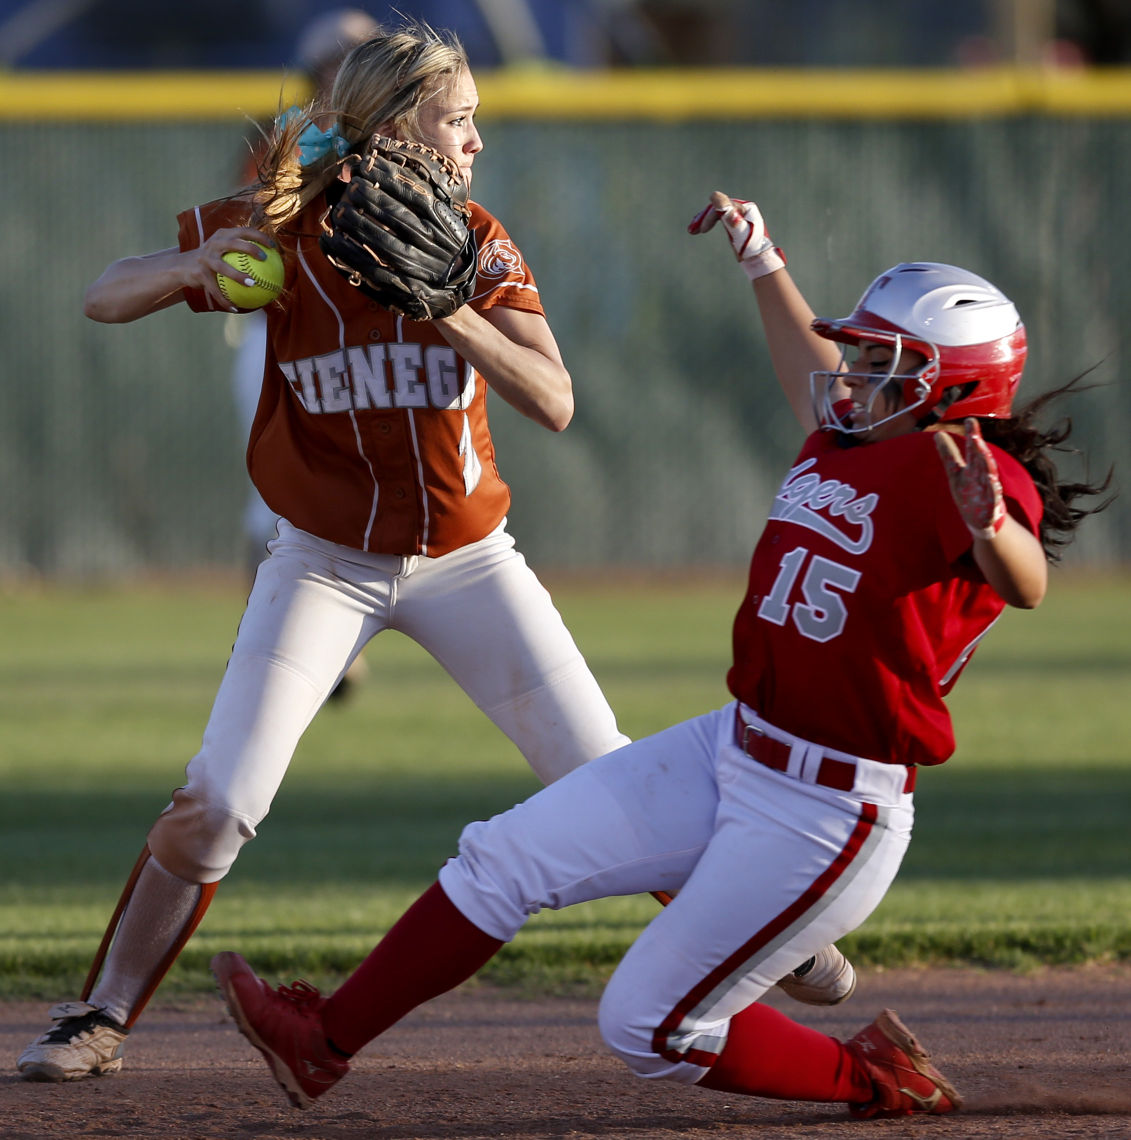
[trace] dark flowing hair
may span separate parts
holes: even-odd
[[[1089,390],[1097,385],[1083,385],[1082,381],[1093,370],[1089,369],[1062,386],[1036,396],[1014,410],[1014,414],[1008,417],[978,419],[984,438],[1007,452],[1025,468],[1035,483],[1044,507],[1038,536],[1049,562],[1057,563],[1083,519],[1106,508],[1116,497],[1114,492],[1090,506],[1077,505],[1077,500],[1103,495],[1110,490],[1113,478],[1112,467],[1100,482],[1061,482],[1052,453],[1080,454],[1078,449],[1065,445],[1072,429],[1072,421],[1065,414],[1045,429],[1038,424],[1050,407],[1065,397]]]

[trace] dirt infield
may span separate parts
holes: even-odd
[[[177,1006],[159,1002],[135,1029],[121,1075],[60,1085],[23,1083],[14,1073],[13,1061],[24,1044],[43,1028],[44,1005],[0,1004],[0,1048],[8,1061],[0,1082],[0,1137],[9,1140],[82,1137],[147,1140],[478,1140],[482,1138],[648,1140],[756,1137],[760,1140],[838,1140],[843,1137],[920,1138],[1131,1138],[1131,967],[1099,967],[1019,976],[964,970],[896,971],[868,974],[847,1006],[829,1010],[806,1009],[774,996],[773,1003],[837,1037],[849,1037],[885,1005],[898,1010],[967,1099],[967,1111],[949,1117],[853,1122],[840,1107],[742,1098],[635,1079],[604,1051],[596,1031],[594,1000],[523,1001],[479,987],[465,988],[416,1012],[361,1054],[349,1078],[305,1113],[289,1108],[258,1056],[234,1030],[217,997]]]

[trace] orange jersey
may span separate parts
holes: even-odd
[[[511,496],[497,469],[486,409],[487,387],[482,377],[448,345],[432,322],[415,322],[392,314],[350,284],[324,257],[318,247],[319,222],[328,205],[319,197],[276,236],[287,268],[282,298],[267,307],[268,338],[262,390],[246,453],[250,477],[269,507],[296,526],[331,542],[374,553],[439,556],[485,537],[503,521]],[[537,286],[520,253],[498,221],[473,202],[471,221],[479,252],[476,291],[469,303],[480,314],[497,305],[543,314]],[[249,224],[247,200],[222,199],[178,215],[180,249],[194,249],[219,228]],[[186,301],[194,311],[219,311],[201,290],[186,290]]]

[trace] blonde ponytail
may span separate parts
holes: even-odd
[[[270,233],[283,228],[337,177],[344,158],[333,149],[304,166],[299,161],[299,138],[310,125],[330,125],[345,141],[345,152],[359,153],[373,134],[380,132],[419,142],[419,112],[424,103],[444,92],[469,65],[465,50],[454,33],[435,30],[422,21],[409,21],[391,33],[382,32],[353,48],[341,63],[326,104],[312,103],[297,114],[289,113],[278,120],[261,168],[259,185],[253,190],[254,215],[251,223]]]

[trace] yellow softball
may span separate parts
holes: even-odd
[[[220,291],[240,310],[252,310],[262,308],[278,297],[284,285],[284,266],[278,251],[253,242],[267,255],[263,261],[244,251],[229,251],[221,258],[242,276],[238,280],[220,273],[216,275]]]

